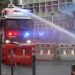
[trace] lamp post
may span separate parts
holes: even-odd
[[[32,75],[36,75],[35,66],[35,62],[36,58],[35,57],[35,53],[33,51],[32,56]]]
[[[52,11],[51,13],[52,23],[54,19],[53,20],[54,16],[54,13]]]
[[[13,50],[11,50],[10,60],[11,64],[11,75],[13,75]]]
[[[0,75],[1,75],[1,68],[2,56],[2,35],[0,35]]]

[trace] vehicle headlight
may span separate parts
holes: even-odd
[[[5,43],[8,43],[6,44],[10,43],[10,40],[6,40]]]
[[[27,40],[27,42],[26,40],[27,44],[31,44],[31,40]]]

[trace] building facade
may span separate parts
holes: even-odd
[[[48,20],[53,22],[55,24],[62,28],[67,29],[65,30],[71,31],[75,30],[75,26],[74,22],[75,24],[74,20],[75,20],[73,16],[73,12],[72,11],[75,9],[71,9],[75,7],[74,2],[75,4],[75,0],[19,0],[19,5],[22,5],[23,7],[25,6],[31,9],[33,13]],[[71,39],[73,38],[71,38],[58,30],[55,29],[51,27],[45,23],[36,19],[34,19],[34,33],[37,32],[35,33],[39,32],[37,33],[43,32],[47,35],[43,37],[38,34],[37,38],[36,35],[34,40],[39,43],[51,43],[49,42],[54,43],[71,43],[75,41]],[[68,12],[62,12],[64,11],[68,11]],[[72,16],[71,13],[71,11],[72,12]],[[71,10],[69,11],[67,10]]]
[[[32,9],[33,13],[34,13],[42,17],[47,17],[51,16],[54,11],[55,13],[54,12],[55,16],[58,12],[59,14],[60,8],[60,6],[63,5],[67,5],[72,3],[75,2],[75,0],[19,0],[19,4],[21,5],[25,5],[31,9]]]

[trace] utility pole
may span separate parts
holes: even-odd
[[[2,56],[2,33],[0,36],[0,75],[1,75],[1,68]]]
[[[37,65],[35,63],[36,59],[35,52],[33,50],[32,57],[32,75],[36,75],[36,69],[35,65]]]
[[[54,21],[54,12],[51,12],[52,22]]]
[[[11,50],[11,62],[10,60],[11,64],[11,75],[15,75],[13,73],[13,50]]]

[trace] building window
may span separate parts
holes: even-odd
[[[53,1],[53,4],[58,4],[58,1]]]
[[[67,0],[67,2],[72,2],[72,0]]]
[[[46,7],[48,8],[48,11],[51,11],[51,6]]]
[[[34,9],[36,10],[34,11],[39,12],[39,8],[38,7]]]
[[[65,0],[60,0],[61,5],[63,3],[65,3]]]
[[[53,10],[58,10],[58,5],[53,5]]]
[[[39,3],[34,3],[34,7],[39,7]]]
[[[45,5],[45,3],[43,2],[39,4],[41,5],[39,6],[44,7]]]
[[[51,2],[47,2],[47,5],[50,6],[51,4]]]
[[[42,7],[41,10],[43,12],[45,12],[45,7]]]

